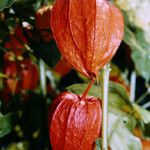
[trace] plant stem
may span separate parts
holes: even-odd
[[[84,99],[87,95],[91,87],[95,81],[93,80],[95,79],[91,80],[91,81],[86,89],[82,95],[81,99]]]
[[[42,92],[45,97],[47,92],[46,87],[46,77],[45,64],[43,60],[41,58],[39,62],[40,74],[40,83]]]
[[[145,103],[142,107],[145,109],[148,109],[150,106],[150,102]]]
[[[131,75],[130,86],[130,101],[133,102],[135,101],[135,97],[136,83],[136,74],[134,70]]]
[[[103,77],[102,86],[102,100],[103,98],[102,103],[102,150],[108,150],[108,141],[107,143],[108,139],[108,91],[109,77],[111,69],[110,70],[110,66],[109,64],[105,66],[102,71],[102,79]]]
[[[7,53],[7,50],[1,46],[0,45],[0,49],[5,53]]]
[[[137,99],[136,103],[138,104],[142,102],[149,94],[147,90],[139,99]]]
[[[0,78],[8,78],[8,75],[4,74],[0,72]]]

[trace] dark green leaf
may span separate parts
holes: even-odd
[[[143,123],[145,122],[141,122],[140,124],[140,128],[142,132],[142,135],[144,139],[149,139],[150,141],[150,123],[146,124]]]
[[[2,137],[11,132],[13,128],[11,118],[11,114],[4,115],[0,114],[0,137]]]
[[[93,150],[103,150],[101,148],[102,142],[101,144],[101,139],[99,137],[98,140],[97,138],[95,142],[96,144],[95,149]]]
[[[1,111],[2,102],[0,99],[0,109]]]
[[[56,44],[54,40],[50,40],[52,41],[49,43],[35,43],[33,49],[36,56],[42,59],[43,59],[44,62],[50,67],[54,67],[59,60],[61,55],[60,56],[60,52],[59,52]]]
[[[2,9],[6,8],[10,7],[15,0],[0,0],[0,10],[4,10]]]

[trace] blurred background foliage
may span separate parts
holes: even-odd
[[[53,99],[63,90],[67,89],[76,93],[81,94],[89,81],[80,74],[76,72],[68,62],[61,56],[54,39],[50,27],[50,11],[52,8],[53,0],[0,0],[0,149],[5,150],[26,150],[30,149],[39,150],[46,150],[51,149],[48,131],[48,108]],[[114,150],[120,150],[123,144],[127,146],[123,149],[125,150],[136,149],[141,149],[141,143],[139,139],[145,140],[150,138],[150,115],[148,109],[150,109],[149,93],[150,93],[149,81],[150,77],[150,16],[148,12],[150,5],[150,0],[112,0],[123,12],[125,20],[125,34],[124,39],[112,61],[111,64],[112,71],[110,77],[111,83],[109,89],[109,115],[111,116],[109,122],[109,144],[111,148],[115,145],[115,141],[119,139],[120,141],[117,148]],[[131,103],[130,98],[130,77],[133,72],[136,72],[136,80],[135,103]],[[96,85],[91,90],[91,95],[101,98],[101,93]],[[124,137],[128,136],[128,141],[121,141],[120,132]],[[101,81],[101,72],[98,79]],[[113,134],[112,132],[116,127],[116,130]],[[81,83],[78,85],[75,83]]]

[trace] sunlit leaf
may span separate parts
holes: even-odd
[[[135,118],[130,115],[127,115],[127,114],[123,116],[124,115],[119,115],[109,112],[108,131],[109,145],[111,149],[112,150],[142,150],[142,147],[140,139],[133,135],[133,133],[129,130],[132,130],[135,126],[136,123]]]
[[[111,110],[119,111],[120,113],[120,110],[124,110],[124,111],[132,113],[133,109],[132,111],[132,106],[129,100],[129,98],[124,87],[122,85],[112,82],[110,82],[109,85],[109,106]],[[89,84],[75,84],[73,85],[68,87],[67,90],[69,90],[73,92],[73,93],[82,94],[88,85]],[[97,97],[98,98],[102,99],[102,88],[98,85],[93,85],[88,94],[88,95]]]
[[[138,105],[134,104],[133,107],[134,105],[134,109],[136,113],[140,116],[141,120],[143,120],[145,124],[146,124],[150,123],[150,111],[147,110],[143,108]]]

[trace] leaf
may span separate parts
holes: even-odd
[[[0,0],[0,11],[2,11],[2,10],[11,6],[15,0]]]
[[[140,127],[142,131],[142,135],[143,137],[141,138],[145,139],[150,140],[150,123],[146,124],[143,123],[145,122],[141,122]]]
[[[59,60],[60,58],[60,54],[56,45],[55,41],[53,40],[51,40],[50,43],[34,43],[33,47],[34,53],[36,56],[42,59],[43,59],[44,62],[50,67],[54,67]]]
[[[132,130],[135,126],[136,122],[134,117],[132,116],[127,115],[127,114],[123,116],[121,115],[117,115],[110,112],[109,111],[108,130],[109,145],[111,149],[112,150],[142,150],[142,147],[140,139],[134,136],[130,130]]]
[[[150,6],[150,1],[148,0],[140,0],[136,1],[128,0],[113,0],[116,5],[120,8],[121,8],[124,14],[125,22],[125,31],[124,42],[129,45],[132,51],[132,54],[131,54],[133,61],[134,61],[137,72],[141,75],[148,81],[149,81],[150,77],[150,53],[150,25],[149,27],[150,18],[149,14],[147,12]]]
[[[128,95],[127,96],[125,88],[121,85],[113,82],[110,82],[109,85],[109,96],[108,94],[109,98],[108,97],[109,101],[109,105],[110,109],[118,112],[118,110],[121,114],[120,110],[121,112],[122,110],[130,113],[133,113],[133,111],[131,103],[130,103]],[[72,91],[70,92],[76,93],[81,95],[84,91],[88,85],[89,84],[75,84],[66,88],[68,89],[66,90]],[[93,85],[88,94],[88,95],[96,97],[102,99],[102,90],[100,86],[94,85]]]
[[[1,111],[2,102],[0,99],[0,109]]]
[[[136,65],[136,68],[139,74],[140,73],[143,77],[144,79],[145,77],[145,80],[149,81],[150,77],[150,66],[149,68],[150,64],[150,58],[149,60],[150,53],[149,52],[146,54],[145,55],[142,51],[142,53],[139,51],[133,51],[132,53],[132,57]]]
[[[150,44],[146,42],[142,34],[142,32],[141,34],[139,30],[137,33],[137,35],[131,31],[130,30],[130,29],[126,27],[125,30],[125,35],[124,39],[125,43],[129,45],[133,51],[132,52],[132,56],[134,63],[135,61],[135,66],[138,72],[139,73],[148,81],[150,78],[150,58],[149,60],[150,54]]]
[[[11,132],[13,128],[12,126],[11,115],[11,114],[4,115],[0,114],[0,138]]]
[[[103,150],[101,148],[102,142],[101,144],[101,139],[99,138],[98,139],[97,138],[95,142],[95,146],[94,150]]]
[[[121,99],[123,99],[129,104],[130,104],[129,97],[127,94],[126,89],[124,88],[125,87],[120,84],[115,82],[110,81],[109,84],[109,88],[111,92],[116,93],[121,97],[123,98]]]
[[[2,73],[0,73],[0,78],[7,78],[8,76]]]
[[[88,84],[74,84],[66,88],[68,90],[72,92],[77,94],[82,95],[82,94],[85,90],[87,88]],[[91,89],[89,90],[88,95],[90,96],[94,96],[101,99],[102,96],[100,92],[101,89],[99,88],[97,87],[99,86],[93,85]]]
[[[139,116],[142,121],[144,121],[145,125],[146,124],[150,123],[150,111],[146,110],[138,105],[137,104],[133,104],[133,105],[135,112],[135,114],[136,112],[138,116]]]
[[[98,75],[98,71],[111,60],[120,44],[123,37],[123,30],[124,26],[123,19],[122,15],[118,8],[117,8],[105,0],[98,1],[94,1],[88,0],[83,2],[83,0],[57,0],[52,11],[51,16],[51,26],[54,37],[60,50],[63,55],[77,70],[88,78],[92,78]]]

